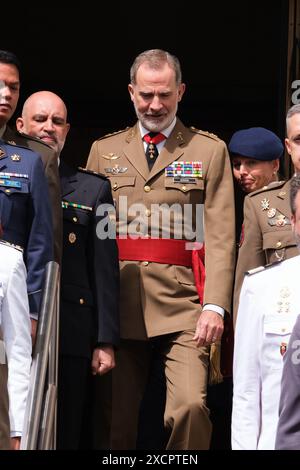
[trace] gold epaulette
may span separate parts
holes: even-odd
[[[124,129],[111,133],[109,133],[97,139],[97,141],[113,136],[124,132],[128,130],[129,128],[129,126]]]
[[[82,167],[78,167],[77,170],[86,174],[95,176],[100,177],[103,179],[108,179],[107,176],[101,173],[96,172],[92,170],[87,169]]]
[[[21,246],[13,244],[5,240],[0,240],[0,244],[2,244],[6,246],[8,246],[17,250],[23,253],[24,250],[23,249]]]
[[[200,134],[213,139],[217,141],[218,141],[222,140],[216,135],[207,131],[205,131],[197,129],[193,126],[192,126],[189,128],[192,132]]]
[[[245,274],[250,276],[254,274],[258,273],[275,266],[282,262],[282,260],[277,260],[273,262],[265,265],[264,266],[260,266],[247,271],[246,272]]]
[[[272,182],[268,185],[264,186],[261,188],[248,194],[247,196],[252,197],[265,191],[277,189],[281,188],[281,187],[287,182],[283,180],[281,181],[276,181]]]

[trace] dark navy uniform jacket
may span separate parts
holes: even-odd
[[[61,162],[59,169],[60,173],[63,211],[63,248],[61,286],[60,341],[60,353],[91,358],[91,350],[99,343],[117,344],[119,340],[119,269],[117,245],[114,239],[99,240],[96,233],[96,226],[103,217],[95,215],[99,204],[113,204],[110,183],[106,177],[81,169],[74,169]]]
[[[27,284],[29,299],[30,312],[38,314],[46,262],[53,260],[53,234],[52,221],[47,182],[44,173],[42,162],[39,156],[31,150],[6,143],[0,139],[0,219],[4,233],[3,239],[13,244],[21,246],[24,250],[24,259],[27,270]]]

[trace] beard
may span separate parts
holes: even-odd
[[[140,113],[137,108],[134,104],[136,114],[138,119],[141,123],[143,127],[149,131],[154,132],[160,132],[170,126],[176,115],[177,111],[177,107],[173,110],[172,114],[168,113],[160,114],[156,115],[154,114]]]

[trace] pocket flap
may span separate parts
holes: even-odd
[[[74,303],[83,307],[92,307],[93,305],[93,297],[92,292],[88,289],[76,285],[62,285],[61,290],[61,296],[63,300],[68,301]]]
[[[268,322],[264,324],[264,330],[265,334],[270,334],[283,336],[291,334],[294,324],[293,322],[289,321],[281,321],[279,322]]]
[[[117,189],[128,186],[134,186],[135,182],[136,176],[123,176],[117,175],[119,176],[111,176],[109,177],[111,184],[112,190],[116,191]]]
[[[174,183],[173,178],[165,178],[165,188],[170,189],[174,189],[179,190],[185,193],[194,190],[204,190],[204,183],[203,179],[195,178],[195,183],[175,182]]]
[[[63,209],[63,219],[71,222],[75,225],[88,225],[91,217],[92,211],[82,210],[84,209],[72,208],[68,207]]]
[[[296,243],[289,225],[285,227],[276,231],[268,232],[263,234],[263,249],[265,250],[269,249],[273,249],[277,250],[283,248],[291,246],[296,246]]]

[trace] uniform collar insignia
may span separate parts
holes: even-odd
[[[176,140],[178,140],[179,144],[180,145],[184,143],[185,142],[183,136],[182,132],[179,131],[176,136]]]
[[[0,149],[0,158],[2,158],[6,155],[5,151],[1,148]]]
[[[279,198],[284,199],[287,193],[285,192],[287,191],[280,191],[278,195]]]
[[[7,141],[7,143],[11,145],[16,145],[16,142],[12,140]]]

